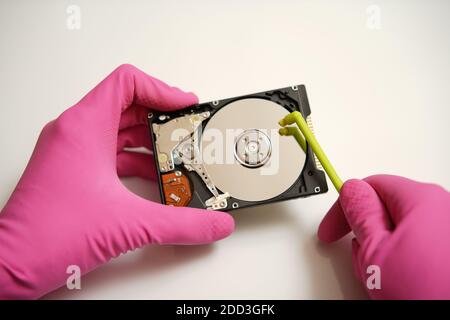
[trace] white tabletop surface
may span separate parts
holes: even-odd
[[[450,117],[450,1],[236,1],[117,1],[107,0],[40,1],[0,1],[0,178],[0,206],[4,205],[21,175],[43,125],[73,104],[117,66],[123,63],[130,63],[169,83],[197,93],[202,102],[302,83],[307,87],[317,136],[342,178],[361,178],[374,173],[393,173],[425,181],[433,181],[450,189],[449,121]],[[276,299],[365,298],[364,292],[353,276],[351,265],[350,236],[333,245],[321,245],[315,236],[318,224],[337,196],[331,185],[328,194],[238,211],[235,215],[237,231],[227,239],[208,246],[150,246],[122,256],[82,278],[82,289],[78,291],[61,288],[45,298],[147,298],[151,299],[190,298],[272,298]],[[124,181],[131,189],[153,199],[157,193],[156,185],[135,178]],[[80,29],[69,29],[75,25],[69,5],[76,5],[81,14]]]

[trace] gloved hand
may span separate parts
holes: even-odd
[[[37,298],[65,284],[68,276],[66,270],[69,265],[77,265],[84,274],[122,253],[150,244],[205,244],[227,237],[234,229],[234,220],[226,213],[166,206],[143,199],[129,191],[120,181],[118,176],[140,176],[149,178],[156,173],[152,156],[123,150],[124,147],[151,147],[146,122],[148,109],[175,110],[197,103],[197,97],[191,93],[186,93],[149,76],[132,66],[124,65],[119,67],[80,101],[44,127],[28,165],[16,188],[0,215],[0,298]]]
[[[402,177],[387,175],[375,175],[362,180],[349,180],[343,186],[338,200],[323,219],[318,231],[319,238],[326,243],[338,240],[352,230],[356,237],[353,241],[353,265],[357,278],[362,282],[370,297],[380,299],[450,299],[450,193],[437,185],[416,182]],[[380,289],[376,288],[376,280],[372,277],[378,271]],[[368,279],[370,288],[366,287]]]

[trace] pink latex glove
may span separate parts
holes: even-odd
[[[234,220],[226,213],[187,208],[176,208],[148,201],[130,192],[117,177],[135,175],[149,178],[156,173],[152,156],[123,150],[124,147],[150,147],[150,139],[146,122],[148,108],[168,111],[182,108],[199,102],[194,94],[181,91],[147,75],[133,66],[123,64],[113,72],[79,102],[44,127],[28,165],[16,188],[0,215],[0,298],[37,298],[65,284],[68,276],[66,270],[69,265],[78,265],[84,274],[122,253],[150,244],[205,244],[224,238],[234,230]]]
[[[362,180],[349,180],[343,186],[338,200],[329,211],[319,227],[318,236],[323,242],[334,242],[352,230],[356,237],[353,241],[353,265],[357,277],[363,284],[370,297],[380,299],[450,299],[450,193],[437,185],[416,182],[402,177],[387,175],[375,175]],[[367,288],[367,280],[375,271],[367,268],[371,265],[379,266],[381,289]]]

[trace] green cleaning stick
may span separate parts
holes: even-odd
[[[280,135],[293,135],[296,139],[302,149],[306,151],[306,147],[305,140],[306,140],[310,146],[325,170],[337,191],[340,192],[342,185],[342,181],[337,174],[329,160],[316,139],[314,135],[310,130],[305,120],[299,111],[294,111],[279,121],[279,125],[283,127],[279,131]],[[297,129],[294,127],[285,127],[285,126],[293,124],[295,122],[299,128],[305,139],[301,136],[299,140],[300,133],[297,130],[297,135],[292,128]]]
[[[289,126],[291,127],[283,127],[279,129],[279,134],[283,136],[294,136],[294,137],[304,152],[306,153],[307,148],[305,139],[303,137],[301,133],[297,127]]]

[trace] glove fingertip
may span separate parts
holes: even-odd
[[[325,243],[331,243],[336,241],[348,234],[351,230],[349,225],[342,210],[338,201],[336,201],[326,215],[320,224],[317,233],[319,240]]]
[[[225,212],[215,211],[217,212],[211,213],[210,220],[210,226],[211,230],[209,234],[211,238],[211,242],[220,240],[225,238],[229,236],[235,229],[235,223],[233,217],[229,214]]]
[[[199,100],[196,94],[192,92],[186,92],[176,87],[172,87],[173,91],[172,101],[169,103],[160,106],[159,109],[166,111],[173,111],[183,109],[188,107],[194,105],[198,104]]]
[[[199,103],[199,99],[197,95],[195,93],[191,92],[186,92],[186,93],[189,97],[189,99],[188,99],[190,103],[189,105],[197,104]]]
[[[222,239],[228,236],[234,231],[235,225],[233,217],[229,214],[225,212],[191,208],[187,207],[179,207],[163,206],[160,208],[164,211],[163,218],[160,220],[161,226],[157,228],[159,243],[170,244],[187,244],[192,245],[209,244]]]

